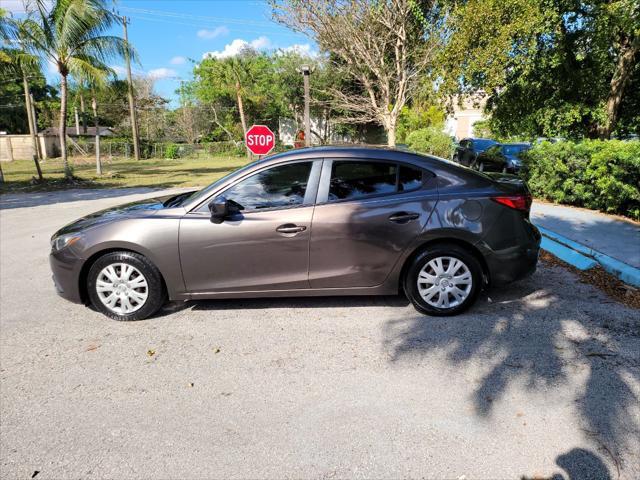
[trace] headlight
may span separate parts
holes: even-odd
[[[71,245],[77,241],[82,237],[76,234],[66,234],[68,235],[63,235],[55,237],[51,239],[51,245],[52,251],[59,251]]]

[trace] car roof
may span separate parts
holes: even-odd
[[[403,157],[406,161],[411,159],[422,162],[431,160],[434,161],[447,160],[425,155],[407,149],[401,148],[354,145],[341,145],[339,146],[318,146],[287,150],[286,152],[277,153],[264,158],[257,164],[270,163],[277,160],[285,160],[290,157],[294,157],[300,159],[324,157],[341,158],[363,158],[391,160],[399,161]]]

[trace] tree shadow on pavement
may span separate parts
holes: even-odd
[[[522,382],[529,391],[544,391],[553,388],[561,389],[576,368],[588,373],[588,378],[582,392],[574,399],[583,423],[583,435],[617,466],[620,458],[636,447],[640,436],[640,420],[637,413],[639,399],[628,383],[640,381],[640,354],[637,347],[640,334],[638,312],[612,301],[591,287],[580,283],[572,274],[560,268],[546,268],[544,275],[537,273],[531,278],[503,289],[495,289],[479,301],[476,308],[464,315],[446,318],[427,318],[419,316],[389,320],[384,327],[385,347],[392,363],[431,352],[443,352],[448,362],[461,367],[473,360],[489,367],[488,373],[480,380],[472,395],[476,415],[488,418],[512,382]]]

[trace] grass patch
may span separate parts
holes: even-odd
[[[18,160],[1,164],[5,182],[0,185],[0,193],[15,192],[45,191],[72,188],[111,188],[134,187],[159,187],[163,188],[178,187],[203,186],[212,182],[247,163],[246,157],[224,155],[202,156],[190,158],[172,159],[149,159],[140,161],[120,159],[103,162],[101,176],[96,175],[96,166],[93,160],[76,158],[71,160],[74,178],[69,181],[64,179],[64,171],[61,159],[50,159],[41,162],[44,179],[41,183],[34,180],[37,176],[33,160]]]

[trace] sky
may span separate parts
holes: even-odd
[[[303,53],[313,54],[317,49],[313,42],[303,35],[295,33],[271,20],[271,10],[266,1],[250,0],[118,0],[115,10],[129,19],[128,31],[129,39],[136,49],[139,57],[140,65],[132,65],[134,74],[150,76],[156,80],[156,92],[172,101],[173,106],[177,105],[177,96],[175,92],[180,86],[180,81],[190,79],[194,63],[200,61],[207,54],[218,57],[232,56],[248,44],[259,50],[295,49]],[[18,16],[23,9],[21,0],[0,0],[0,5]],[[115,62],[112,66],[117,73],[124,78],[124,62]],[[46,76],[55,84],[55,71],[48,71]],[[122,36],[122,26],[112,32]]]

